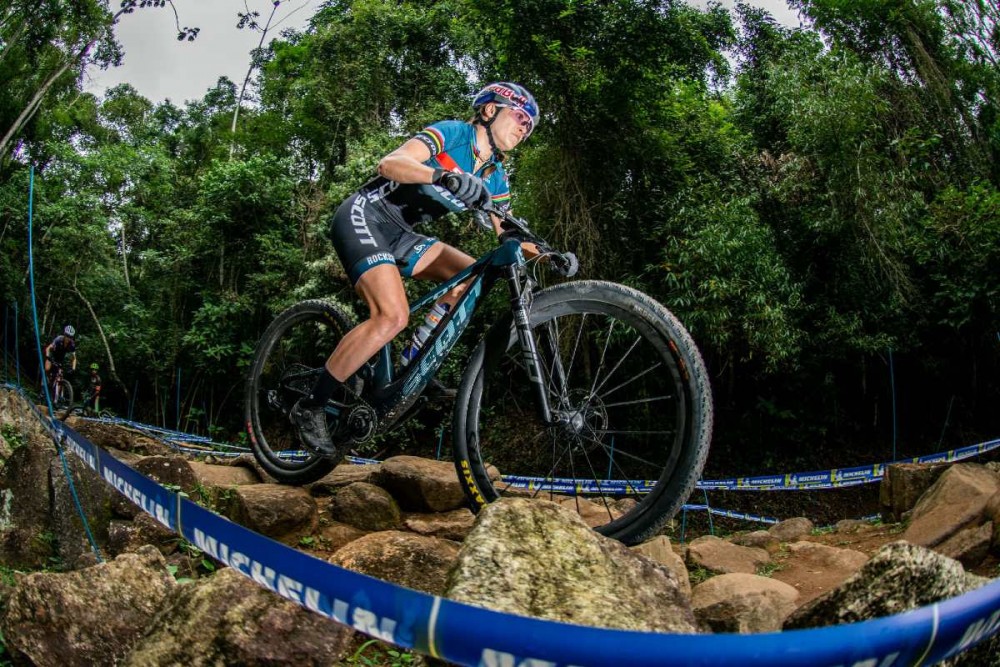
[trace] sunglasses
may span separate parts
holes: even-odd
[[[510,111],[516,123],[526,129],[526,136],[531,134],[534,125],[534,121],[530,115],[521,108],[510,106],[502,106]]]

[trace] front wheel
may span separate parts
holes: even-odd
[[[456,468],[475,510],[504,496],[544,497],[574,509],[598,532],[631,545],[652,537],[680,508],[698,481],[707,456],[711,436],[713,411],[710,388],[703,361],[690,335],[665,307],[632,288],[601,281],[576,281],[538,292],[530,310],[530,324],[538,349],[540,373],[554,417],[552,423],[544,424],[538,414],[535,387],[528,375],[510,318],[496,326],[475,351],[461,383],[456,403],[453,438]]]
[[[325,301],[309,300],[297,304],[282,312],[269,326],[258,343],[246,388],[245,399],[245,419],[253,453],[259,464],[280,483],[304,484],[316,481],[331,471],[338,462],[305,449],[288,417],[290,409],[298,399],[308,394],[324,367],[325,361],[344,335],[354,327],[354,322],[336,306]],[[328,427],[332,431],[336,416],[327,406]]]
[[[53,407],[57,410],[65,409],[73,405],[74,397],[74,391],[70,382],[61,378],[55,381],[53,400]]]

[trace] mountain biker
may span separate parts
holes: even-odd
[[[44,366],[47,379],[51,382],[57,370],[64,365],[67,355],[71,360],[71,370],[75,370],[77,365],[75,337],[75,328],[71,325],[66,325],[62,333],[56,336],[53,340],[44,350],[45,362]]]
[[[84,410],[91,409],[95,412],[99,412],[99,401],[102,381],[99,372],[99,364],[95,363],[91,363],[89,367],[89,390],[85,401],[83,405]]]
[[[306,445],[333,459],[337,450],[329,434],[323,407],[333,395],[350,404],[357,398],[343,383],[408,325],[409,307],[402,281],[403,276],[444,282],[473,264],[475,259],[458,249],[415,231],[414,227],[455,211],[476,209],[490,202],[499,210],[509,210],[510,191],[503,163],[506,154],[530,135],[539,119],[539,108],[530,91],[512,82],[494,82],[482,88],[472,102],[474,117],[469,121],[440,121],[425,128],[379,161],[378,175],[345,200],[331,219],[329,233],[337,254],[355,288],[368,305],[371,316],[345,335],[325,363],[325,368],[309,394],[294,404],[289,416]],[[437,302],[452,308],[466,287],[459,284]],[[440,183],[445,176],[459,186],[454,194]],[[523,249],[528,256],[538,253],[531,244]],[[492,217],[493,228],[500,234],[499,218]]]

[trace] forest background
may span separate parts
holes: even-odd
[[[34,256],[36,296],[43,346],[69,322],[77,328],[80,364],[101,363],[109,408],[135,419],[227,439],[239,438],[244,378],[257,339],[275,313],[303,298],[326,297],[354,306],[353,293],[325,235],[328,216],[344,197],[370,177],[379,158],[431,121],[470,117],[469,96],[487,80],[516,80],[535,92],[543,112],[540,127],[509,161],[515,210],[556,245],[580,255],[583,278],[616,280],[647,292],[670,308],[691,330],[709,365],[716,406],[716,435],[706,474],[733,475],[857,465],[966,445],[1000,435],[1000,166],[1000,10],[989,0],[791,0],[805,24],[788,29],[751,6],[695,8],[674,0],[330,0],[301,32],[287,31],[255,53],[249,88],[224,78],[198,101],[153,104],[126,84],[97,97],[82,90],[82,71],[121,60],[114,28],[133,11],[162,11],[165,31],[175,26],[164,0],[129,0],[116,8],[101,0],[7,0],[0,7],[0,300],[5,305],[3,378],[12,380],[17,359],[23,385],[38,387],[27,244],[29,168],[34,167]],[[493,244],[462,217],[436,223],[433,233],[475,255]],[[408,439],[436,440],[436,423],[400,438],[399,447],[420,448]],[[461,364],[457,358],[443,371],[455,383]],[[177,21],[178,40],[196,36]]]

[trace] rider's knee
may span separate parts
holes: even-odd
[[[371,319],[374,324],[376,329],[376,335],[385,342],[393,339],[402,331],[406,328],[409,320],[409,314],[406,308],[398,311],[384,312],[377,315]]]

